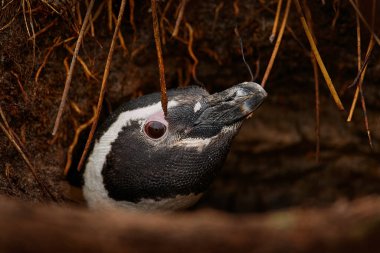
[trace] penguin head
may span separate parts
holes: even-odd
[[[119,206],[131,209],[156,210],[172,210],[185,208],[195,203],[211,183],[226,158],[232,139],[237,133],[244,119],[259,107],[266,95],[264,89],[258,84],[251,82],[244,82],[221,92],[210,95],[205,89],[196,86],[168,91],[168,111],[166,117],[162,110],[159,93],[149,94],[130,101],[123,105],[111,115],[98,131],[87,161],[84,176],[84,183],[83,192],[89,206],[93,208],[101,208],[113,206]]]

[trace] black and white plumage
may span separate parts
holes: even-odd
[[[168,91],[168,113],[166,118],[162,110],[159,93],[149,94],[128,102],[115,111],[99,130],[86,164],[83,190],[85,198],[91,208],[124,207],[131,209],[154,210],[174,210],[188,207],[195,203],[211,183],[226,158],[232,139],[237,133],[244,119],[259,107],[266,95],[264,89],[258,84],[251,82],[244,82],[221,92],[210,95],[207,91],[199,87],[192,87]]]

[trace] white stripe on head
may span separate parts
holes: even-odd
[[[84,174],[84,179],[83,194],[90,207],[109,206],[115,206],[117,202],[108,197],[108,193],[104,185],[102,174],[101,172],[106,161],[106,157],[111,150],[111,145],[116,139],[124,127],[130,125],[132,120],[133,121],[143,120],[163,109],[160,102],[141,108],[123,112],[118,116],[116,121],[112,124],[110,126],[95,144],[87,162]],[[169,101],[168,108],[174,107],[178,104],[176,101]]]
[[[181,147],[186,148],[191,148],[195,149],[200,153],[202,152],[204,148],[208,146],[210,143],[215,137],[215,136],[212,137],[204,139],[200,138],[186,138],[182,139],[174,144],[173,146]]]
[[[194,107],[194,113],[195,113],[201,109],[201,103],[199,102],[197,102]]]
[[[227,134],[232,131],[236,131],[236,130],[239,126],[236,124],[235,124],[228,126],[224,126],[218,134],[214,136],[207,138],[201,139],[203,138],[185,138],[173,144],[172,146],[187,148],[191,148],[195,149],[200,153],[216,138],[220,138],[219,134]]]

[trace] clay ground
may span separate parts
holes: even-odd
[[[355,204],[376,202],[380,191],[380,158],[379,154],[380,136],[380,50],[376,41],[369,59],[363,84],[366,112],[373,148],[370,148],[360,96],[351,123],[346,122],[356,88],[350,86],[357,75],[357,30],[356,14],[349,1],[311,1],[309,5],[312,26],[319,51],[345,109],[341,112],[334,102],[322,74],[318,70],[320,150],[318,162],[317,153],[315,81],[309,43],[302,27],[294,3],[291,7],[286,29],[276,58],[265,87],[270,95],[251,119],[247,120],[233,144],[231,152],[220,174],[205,197],[191,210],[215,209],[240,218],[239,213],[250,215],[260,213],[270,216],[272,211],[309,210],[308,215],[312,215],[322,208],[329,215],[330,206],[345,200],[355,210]],[[4,197],[5,209],[9,199],[28,203],[32,202],[85,207],[78,199],[80,193],[71,186],[63,173],[67,160],[67,153],[73,142],[76,129],[91,118],[98,99],[105,64],[115,25],[112,13],[117,17],[120,2],[97,1],[94,7],[91,25],[86,33],[80,53],[82,63],[77,62],[62,120],[55,136],[51,134],[61,99],[67,72],[78,35],[89,2],[63,1],[23,1],[2,1],[0,14],[0,103],[2,114],[1,122],[4,128],[0,133],[0,194]],[[168,88],[197,84],[191,71],[195,61],[192,52],[197,56],[196,77],[211,93],[251,79],[242,59],[238,37],[233,33],[236,25],[244,43],[245,58],[256,75],[256,82],[261,83],[275,44],[269,41],[278,1],[187,1],[177,36],[171,36],[179,15],[181,1],[158,1],[158,14],[160,19],[163,54]],[[159,90],[157,58],[153,35],[150,1],[128,1],[113,57],[104,106],[107,112],[133,97]],[[363,60],[369,42],[370,32],[361,21]],[[372,1],[360,1],[362,14],[371,23]],[[26,164],[7,132],[11,134],[31,162],[31,167]],[[34,168],[41,183],[51,194],[38,184],[30,171],[30,167]],[[380,27],[378,5],[374,29]],[[373,214],[378,206],[374,204],[367,212]],[[78,162],[77,155],[71,158],[74,164]],[[87,136],[83,136],[79,143],[84,143]]]

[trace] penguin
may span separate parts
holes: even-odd
[[[239,131],[243,121],[247,118],[260,106],[267,94],[265,90],[258,84],[253,82],[243,82],[220,92],[211,95],[203,88],[196,86],[171,90],[167,91],[168,99],[167,115],[165,116],[161,106],[160,93],[154,93],[145,95],[121,105],[117,110],[113,112],[97,131],[85,165],[83,192],[84,197],[90,209],[101,209],[118,207],[130,210],[153,211],[171,211],[188,208],[197,202],[210,185],[225,161],[233,139]]]

